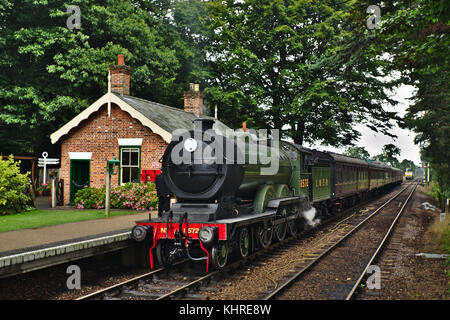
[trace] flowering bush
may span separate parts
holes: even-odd
[[[158,198],[156,194],[155,183],[141,184],[128,183],[124,185],[114,188],[111,193],[111,207],[116,208],[126,208],[138,210],[154,210],[157,206],[158,202]]]
[[[35,189],[38,191],[49,192],[50,192],[50,186],[48,184],[47,182],[47,184],[43,184]]]
[[[92,209],[90,208],[100,209],[104,208],[106,195],[106,187],[99,188],[89,187],[85,187],[82,189],[78,190],[75,196],[75,204],[78,209]]]
[[[111,208],[142,210],[154,210],[158,204],[158,198],[156,194],[155,183],[141,184],[126,183],[127,184],[113,188],[111,192]],[[87,208],[85,209],[92,208],[101,209],[105,207],[106,192],[105,187],[99,188],[88,187],[80,190],[76,193],[75,202],[76,207],[80,209]]]

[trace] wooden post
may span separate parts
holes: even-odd
[[[56,178],[54,175],[51,179],[51,207],[54,208],[56,207]]]
[[[110,200],[111,182],[111,175],[107,167],[106,191],[105,208],[105,213],[108,218],[110,217]]]

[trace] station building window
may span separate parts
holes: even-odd
[[[120,184],[124,184],[130,182],[139,183],[140,174],[140,147],[120,147]]]

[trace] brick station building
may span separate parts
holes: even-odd
[[[190,84],[190,90],[184,93],[184,110],[130,96],[130,83],[131,69],[125,65],[123,55],[118,56],[118,65],[110,67],[111,83],[111,92],[108,92],[50,136],[53,144],[61,142],[61,179],[64,179],[64,204],[73,204],[76,191],[86,186],[101,187],[106,184],[106,168],[107,160],[111,160],[115,156],[120,162],[118,175],[112,177],[112,187],[129,182],[140,182],[142,173],[152,170],[160,169],[160,160],[166,148],[172,137],[172,132],[176,129],[193,129],[193,120],[199,116],[210,118],[202,113],[204,108],[202,95],[197,84]],[[215,128],[222,130],[228,128],[216,120]]]

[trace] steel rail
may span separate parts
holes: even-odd
[[[159,273],[165,270],[168,270],[164,267],[160,267],[160,268],[153,270],[152,271],[124,281],[114,285],[108,287],[83,296],[79,297],[73,300],[83,300],[92,299],[101,295],[120,288],[126,285],[130,285],[134,284],[138,281]],[[172,266],[175,266],[180,264],[185,263],[189,260],[188,259],[184,259],[173,264]]]
[[[332,246],[327,249],[323,252],[314,260],[313,260],[303,268],[296,273],[286,281],[286,282],[279,286],[273,291],[269,294],[264,297],[263,300],[270,300],[278,294],[299,277],[307,271],[324,257],[337,247],[340,243],[346,239],[368,221],[373,217],[381,210],[396,198],[407,189],[409,188],[409,185],[400,191],[382,205],[368,216],[340,239],[337,242],[333,242]]]
[[[369,267],[370,267],[386,243],[386,241],[390,235],[398,220],[404,211],[404,210],[409,202],[417,187],[417,182],[413,188],[408,197],[394,219],[384,237],[378,246],[376,250],[369,261],[358,279],[350,292],[347,296],[345,300],[350,300],[355,293],[362,280],[365,276]]]
[[[215,271],[213,272],[208,274],[178,288],[177,288],[170,292],[160,296],[154,300],[160,300],[168,298],[171,296],[173,296],[178,293],[203,281],[207,279],[212,277],[218,273],[219,273],[219,271]]]

